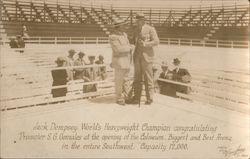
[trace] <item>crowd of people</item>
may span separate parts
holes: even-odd
[[[57,67],[66,67],[68,68],[56,69],[52,70],[52,74],[53,82],[52,87],[53,85],[52,92],[51,91],[53,97],[57,97],[66,96],[67,90],[67,85],[66,87],[67,82],[75,80],[82,80],[85,82],[92,82],[96,81],[105,80],[107,75],[106,74],[106,66],[94,67],[89,67],[85,68],[80,66],[97,65],[105,64],[104,63],[104,58],[101,54],[96,61],[95,56],[88,56],[87,60],[83,57],[85,57],[85,53],[84,52],[80,52],[78,53],[78,57],[76,60],[74,57],[76,53],[76,51],[72,49],[68,51],[68,56],[66,57],[58,57],[56,61]],[[82,89],[84,94],[85,93],[92,92],[96,92],[97,90],[97,85],[95,84],[84,84]],[[77,66],[72,68],[69,68],[73,66]]]

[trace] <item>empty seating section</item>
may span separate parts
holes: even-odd
[[[211,28],[209,27],[167,27],[155,26],[158,33],[160,37],[164,38],[186,38],[201,39],[205,36],[207,32],[209,32]]]
[[[228,40],[229,40],[233,39],[237,41],[237,40],[240,41],[247,41],[249,40],[249,36],[248,27],[246,26],[244,27],[224,27],[220,28],[218,32],[212,37],[211,38],[211,39]]]
[[[115,18],[124,18],[132,25],[135,21],[135,16],[136,12],[144,12],[144,13],[149,24],[154,25],[159,34],[160,38],[184,38],[193,39],[246,41],[248,40],[249,12],[249,5],[217,6],[204,6],[193,8],[144,8],[144,9],[120,7],[87,5],[80,3],[70,3],[70,1],[58,1],[48,0],[50,1],[38,0],[33,1],[27,0],[2,0],[2,20],[8,36],[19,34],[21,30],[21,25],[25,24],[29,31],[30,36],[100,36],[98,37],[107,36],[112,30],[112,23]]]
[[[8,32],[10,37],[11,36],[21,34],[22,28],[22,24],[25,24],[28,29],[29,35],[32,36],[51,36],[51,37],[55,36],[59,37],[64,36],[70,37],[69,36],[75,37],[79,37],[83,36],[90,37],[90,36],[99,37],[105,36],[105,33],[95,24],[81,24],[61,23],[49,23],[29,22],[24,23],[16,22],[8,22],[4,21],[3,23],[6,27],[6,31]]]

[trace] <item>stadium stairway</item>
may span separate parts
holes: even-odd
[[[106,26],[105,28],[105,22],[104,24],[105,19],[104,19],[105,17],[101,15],[94,9],[90,10],[87,10],[87,11],[89,14],[99,26],[102,30],[104,32],[105,32],[106,35],[109,35],[110,33],[107,28]]]

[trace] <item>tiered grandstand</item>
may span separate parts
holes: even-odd
[[[20,34],[23,25],[27,26],[30,36],[71,37],[104,37],[108,35],[112,29],[112,23],[114,18],[121,17],[128,20],[132,26],[133,25],[135,13],[143,11],[147,18],[148,23],[155,26],[161,39],[168,38],[196,39],[213,40],[248,41],[249,9],[248,5],[215,6],[205,6],[190,8],[162,8],[156,9],[146,8],[142,9],[138,8],[126,8],[107,6],[99,6],[71,3],[65,3],[58,1],[54,2],[50,1],[11,0],[2,0],[2,22],[3,28],[8,36]]]

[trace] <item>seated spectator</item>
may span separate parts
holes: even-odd
[[[17,37],[17,44],[18,48],[25,48],[25,43],[23,39],[19,34]]]
[[[85,74],[84,77],[84,81],[87,82],[92,82],[96,80],[96,67],[92,67],[90,68],[86,68]],[[96,92],[97,90],[96,84],[90,84],[88,85],[84,85],[83,87],[83,91],[84,93],[91,92]],[[94,65],[95,56],[88,56],[89,62],[88,66],[89,65]]]
[[[11,37],[10,39],[10,43],[9,44],[10,48],[18,48],[17,42],[14,37]]]
[[[159,80],[157,81],[159,86],[160,91],[160,95],[161,94],[169,96],[176,97],[176,93],[175,84],[174,84],[170,82],[162,81]],[[173,76],[173,75],[172,71],[170,71],[166,62],[163,62],[161,68],[162,68],[162,72],[160,74],[159,79],[163,79],[172,80]]]
[[[78,55],[78,60],[77,58],[74,62],[74,66],[82,66],[86,65],[86,63],[83,58],[85,55],[85,53],[81,52],[79,52]],[[75,68],[74,71],[74,79],[78,80],[79,79],[83,79],[85,69],[83,68]]]
[[[25,43],[23,39],[20,35],[18,35],[16,40],[17,46],[17,48],[25,48]],[[24,51],[25,50],[20,50],[20,53],[23,53]]]
[[[191,76],[187,69],[181,68],[180,69],[180,65],[181,61],[177,58],[175,58],[173,62],[173,63],[175,67],[176,68],[172,71],[173,73],[173,80],[178,82],[189,83],[190,83],[191,79]],[[179,92],[186,94],[190,93],[191,88],[187,86],[177,85],[176,86],[176,91]]]
[[[66,57],[65,67],[75,66],[74,65],[74,56],[76,52],[76,51],[72,49],[71,48],[68,52],[69,55]],[[73,80],[74,74],[74,70],[69,68],[67,70],[68,80]]]
[[[98,67],[97,74],[98,78],[102,79],[100,80],[105,80],[107,76],[106,71],[106,67],[104,66],[102,67]],[[104,57],[101,55],[99,55],[98,60],[94,63],[97,64],[103,65],[104,63]]]
[[[66,69],[60,69],[58,70],[53,70],[51,71],[53,80],[53,82],[52,86],[57,86],[66,85],[67,83],[67,74]],[[60,88],[53,88],[51,92],[53,97],[59,97],[66,96],[67,90],[67,86]],[[63,67],[65,62],[67,61],[62,57],[58,57],[56,61],[55,61],[57,65],[57,67]]]

